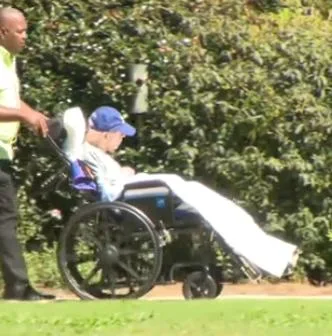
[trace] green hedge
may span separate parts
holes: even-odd
[[[138,143],[129,143],[119,154],[121,161],[135,166],[139,170],[177,173],[203,182],[235,200],[250,212],[266,231],[299,245],[304,250],[298,272],[305,271],[311,278],[319,276],[329,280],[332,263],[331,227],[332,211],[331,173],[332,161],[331,147],[332,117],[330,108],[332,96],[331,23],[328,19],[329,1],[262,1],[219,0],[164,1],[160,0],[132,1],[73,0],[69,1],[14,0],[7,2],[24,10],[30,22],[29,47],[20,59],[24,98],[36,108],[48,111],[50,117],[73,105],[80,105],[87,114],[94,108],[104,103],[116,106],[134,122],[138,122],[134,117],[126,114],[133,88],[126,80],[127,67],[135,61],[149,64],[149,113],[142,117]],[[17,181],[23,186],[21,193],[27,197],[22,203],[22,228],[31,227],[32,231],[25,232],[25,241],[35,240],[36,232],[50,242],[55,241],[59,230],[46,214],[50,208],[62,208],[67,216],[76,202],[68,194],[36,196],[36,191],[48,174],[55,172],[55,165],[38,141],[23,131],[17,157]],[[36,199],[36,204],[30,204],[28,200]]]

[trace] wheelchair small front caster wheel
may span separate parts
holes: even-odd
[[[205,272],[200,271],[196,271],[189,274],[183,283],[182,291],[184,296],[187,300],[191,299],[195,299],[214,298],[218,296],[218,286],[214,278],[209,274]]]
[[[222,283],[218,283],[216,284],[217,286],[216,297],[217,297],[222,293],[224,286]]]

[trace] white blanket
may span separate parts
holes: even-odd
[[[291,263],[293,254],[297,247],[267,234],[258,226],[250,215],[238,205],[200,183],[193,181],[186,181],[177,175],[165,174],[138,174],[126,180],[126,184],[134,182],[145,181],[158,180],[166,183],[173,192],[186,203],[195,208],[200,214],[236,253],[245,257],[251,262],[267,272],[277,277],[281,277],[289,263]]]

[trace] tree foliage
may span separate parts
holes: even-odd
[[[149,67],[149,112],[141,118],[138,143],[131,142],[118,154],[121,161],[135,166],[139,171],[170,172],[200,180],[238,202],[252,214],[266,231],[299,245],[304,250],[300,264],[312,275],[312,270],[321,270],[328,278],[332,265],[331,225],[332,215],[331,169],[332,165],[331,142],[332,138],[331,89],[332,78],[331,23],[328,19],[329,1],[206,0],[178,1],[151,0],[147,1],[66,0],[58,1],[30,0],[14,0],[6,2],[24,10],[30,22],[29,46],[20,59],[23,97],[33,106],[54,116],[70,106],[80,105],[87,115],[98,105],[109,104],[117,107],[134,122],[139,122],[134,116],[128,116],[129,100],[135,89],[127,80],[126,73],[130,64],[136,62],[146,63]],[[57,236],[45,213],[49,208],[58,207],[70,212],[75,203],[71,198],[46,195],[37,198],[34,194],[48,173],[56,173],[56,165],[40,144],[24,130],[20,140],[17,158],[17,178],[29,200],[35,197],[34,216],[38,213],[46,236]],[[24,204],[27,212],[29,204],[25,199]]]

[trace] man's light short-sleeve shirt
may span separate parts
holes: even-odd
[[[9,53],[6,49],[0,46],[0,105],[5,107],[12,108],[20,108],[20,103],[19,80],[16,71],[16,61],[14,56]],[[13,151],[12,146],[16,139],[19,128],[19,122],[0,122],[0,159],[13,159]]]

